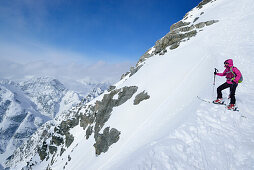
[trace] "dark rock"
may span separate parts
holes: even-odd
[[[170,31],[172,31],[180,27],[182,27],[190,24],[190,22],[186,22],[180,21],[174,24],[170,27]]]
[[[41,135],[42,138],[46,137],[48,135],[48,131],[46,130],[44,130]]]
[[[52,170],[52,169],[49,164],[46,169],[47,170]]]
[[[58,146],[64,143],[63,138],[56,136],[52,136],[52,144],[56,144]]]
[[[44,140],[42,147],[40,148],[38,148],[38,153],[40,157],[41,160],[43,161],[47,156],[47,147],[48,147],[45,141]]]
[[[220,21],[217,20],[213,20],[205,22],[206,26],[209,26]]]
[[[112,109],[115,105],[116,100],[112,99],[114,95],[118,93],[120,91],[119,89],[111,91],[109,94],[106,94],[104,95],[102,100],[101,101],[97,101],[95,105],[96,117],[95,123],[96,121],[95,128],[95,133],[98,133],[104,124],[104,123],[108,121],[109,118],[112,111]]]
[[[144,60],[145,62],[145,59],[149,58],[153,55],[149,54],[149,52],[151,49],[151,48],[145,52],[140,58],[138,62],[139,63],[143,62]]]
[[[192,25],[193,26],[178,28],[179,32],[177,33],[174,31],[170,32],[163,37],[162,39],[157,41],[154,47],[155,48],[154,53],[154,54],[158,54],[159,53],[160,55],[164,55],[164,50],[166,50],[166,47],[171,46],[170,48],[171,50],[177,48],[180,44],[181,41],[186,38],[189,38],[196,35],[197,33],[197,31],[192,29],[196,28]],[[186,32],[183,34],[179,33],[181,32]]]
[[[109,92],[115,89],[117,87],[115,86],[111,86],[113,85],[109,86],[109,89],[107,91]]]
[[[57,147],[50,145],[49,148],[49,152],[52,154],[57,151]]]
[[[60,135],[61,133],[62,135],[69,131],[70,129],[78,125],[79,123],[79,119],[77,118],[71,118],[73,119],[69,119],[65,121],[62,121],[59,127],[59,128],[61,131]]]
[[[64,147],[63,149],[62,147],[60,151],[60,156],[62,156],[62,155],[65,151]]]
[[[54,131],[57,133],[61,135],[65,135],[65,146],[68,147],[69,147],[74,140],[73,134],[72,136],[69,132],[69,130],[72,128],[78,125],[79,123],[79,116],[77,116],[71,119],[65,120],[67,121],[62,121],[60,125],[58,126],[60,127],[56,127],[55,126]],[[63,140],[63,138],[61,137],[56,136],[52,136],[52,143],[56,144],[58,146],[64,143]]]
[[[129,73],[130,75],[130,72],[126,72],[126,73],[122,75],[120,80],[121,80],[127,76]]]
[[[110,130],[109,131],[110,127],[108,127],[104,129],[103,134],[100,134],[95,138],[96,142],[94,145],[94,146],[96,150],[96,155],[100,155],[103,151],[105,153],[113,143],[115,143],[119,140],[120,132],[117,130],[113,128]]]
[[[120,131],[116,130],[118,129],[112,128],[109,133],[109,139],[108,143],[110,147],[113,143],[115,143],[119,140],[120,136]]]
[[[10,160],[14,158],[14,155],[13,154],[9,156],[6,160]]]
[[[65,145],[67,148],[71,145],[74,140],[74,136],[68,132],[68,133],[65,134]]]
[[[135,97],[134,101],[134,105],[138,105],[141,101],[149,99],[151,97],[147,94],[148,93],[144,91],[140,93]]]
[[[71,159],[70,155],[68,155],[68,161],[72,160]]]
[[[170,50],[177,49],[175,48],[179,47],[180,43],[175,43],[170,46]]]
[[[105,94],[103,97],[102,101],[97,101],[95,107],[96,117],[94,131],[94,135],[95,139],[97,139],[99,135],[99,131],[101,130],[104,125],[108,120],[111,115],[111,113],[113,109],[113,107],[119,106],[124,103],[131,98],[136,91],[137,91],[138,87],[134,86],[129,86],[131,87],[124,87],[121,89],[117,89],[112,91],[108,94]],[[113,96],[117,94],[118,92],[118,99],[113,99]],[[99,139],[104,137],[102,135],[98,140],[101,140]]]
[[[195,28],[192,24],[192,26],[182,27],[178,29],[182,32],[187,32],[193,30]]]
[[[136,91],[137,91],[138,87],[136,86],[130,86],[128,87],[123,87],[121,91],[119,92],[118,97],[118,98],[115,102],[115,106],[118,106],[124,103],[131,98]]]
[[[130,76],[134,75],[143,65],[140,65],[136,67],[131,67],[130,72]]]
[[[80,118],[80,126],[84,128],[82,129],[85,130],[88,125],[93,123],[95,119],[94,115],[81,115]]]
[[[184,38],[189,38],[195,36],[196,36],[197,32],[198,31],[194,30],[189,32],[188,32],[184,34]]]
[[[196,17],[193,22],[193,23],[197,21],[199,18],[200,17]]]
[[[205,0],[201,1],[198,5],[197,8],[201,9],[204,5],[212,1],[213,0]]]
[[[199,29],[205,27],[206,26],[205,22],[201,22],[195,25],[195,27]]]
[[[93,126],[89,126],[86,131],[86,139],[90,139],[89,138],[93,131]]]
[[[158,54],[160,55],[164,55],[167,51],[167,49],[165,49]]]

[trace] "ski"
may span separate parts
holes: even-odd
[[[226,110],[234,111],[238,111],[239,113],[239,111],[238,107],[233,108],[235,109],[228,109]]]
[[[223,100],[223,103],[215,103],[212,101],[207,100],[202,98],[198,96],[197,97],[198,99],[205,102],[213,104],[222,105],[226,105],[224,102]]]
[[[202,98],[198,96],[197,97],[198,99],[204,102],[212,104],[223,105],[225,106],[226,110],[233,111],[241,112],[240,111],[238,108],[239,107],[235,107],[234,109],[227,109],[227,107],[224,101],[222,102],[224,103],[215,103],[212,101],[207,100]],[[246,117],[246,116],[241,115],[241,117],[247,118]]]
[[[233,111],[238,111],[239,113],[239,111],[238,107],[233,108],[235,109],[228,109],[226,110]]]
[[[239,113],[239,111],[238,107],[236,107],[233,109],[227,109],[227,107],[224,101],[221,103],[214,103],[214,101],[210,101],[202,98],[198,96],[197,97],[198,99],[205,102],[218,105],[224,105],[225,106],[227,110],[234,111],[238,111]]]

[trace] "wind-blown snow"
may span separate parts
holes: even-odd
[[[201,9],[196,8],[191,11],[187,20],[192,22],[194,18],[200,17],[198,21],[219,20],[219,22],[206,28],[188,41],[184,42],[175,50],[170,50],[162,56],[156,55],[146,60],[144,66],[134,75],[116,84],[118,89],[125,86],[138,86],[138,90],[131,99],[118,107],[114,108],[110,118],[105,127],[113,127],[121,131],[120,140],[112,145],[106,153],[96,156],[93,145],[94,138],[85,139],[83,129],[78,126],[71,130],[75,140],[62,156],[57,157],[51,169],[62,169],[62,168],[79,170],[86,169],[157,169],[230,169],[234,170],[245,169],[249,170],[254,169],[254,85],[254,71],[253,67],[254,41],[254,5],[252,0],[217,0],[207,4]],[[227,111],[224,106],[215,105],[198,100],[196,96],[200,96],[207,100],[214,100],[216,87],[223,83],[226,79],[217,77],[215,90],[213,86],[213,76],[214,66],[223,72],[223,61],[230,58],[234,59],[234,64],[242,73],[245,81],[239,85],[236,94],[237,103],[240,112]],[[151,97],[137,105],[133,105],[135,95],[145,90]],[[40,170],[45,167],[45,163],[34,166]],[[224,91],[223,95],[227,103],[228,91]],[[72,158],[65,167],[68,155]]]

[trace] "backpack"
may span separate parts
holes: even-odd
[[[233,71],[231,66],[230,69],[230,70],[234,76],[232,79],[233,81],[235,79],[236,75]],[[241,76],[238,82],[239,83],[241,83],[243,81],[243,77],[241,72]],[[241,71],[239,70],[238,70],[239,72]]]

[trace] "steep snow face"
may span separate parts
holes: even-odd
[[[139,68],[128,73],[116,85],[115,89],[100,96],[86,105],[77,107],[73,112],[73,117],[56,128],[48,126],[49,132],[42,135],[35,135],[31,141],[17,150],[7,164],[13,169],[20,169],[26,166],[25,162],[29,161],[29,166],[35,169],[79,169],[155,169],[253,169],[254,165],[254,106],[254,94],[253,83],[254,71],[253,67],[254,61],[251,56],[254,52],[254,34],[253,30],[254,6],[252,0],[220,0],[214,1],[204,0],[199,6],[188,13],[182,21],[190,24],[188,29],[195,29],[196,33],[188,37],[176,39],[177,43],[172,49],[164,37],[153,47],[149,51],[138,64]],[[236,96],[239,112],[228,111],[222,106],[215,105],[198,100],[197,95],[211,101],[215,96],[213,82],[214,66],[223,72],[223,62],[229,58],[233,59],[235,64],[244,76],[244,82],[238,85]],[[136,91],[132,91],[131,95],[124,93],[123,88],[135,87]],[[140,100],[139,104],[134,105],[134,101],[143,93],[148,95]],[[216,87],[225,81],[223,78],[216,78]],[[213,20],[219,21],[207,27],[206,22]],[[119,135],[112,141],[111,130]],[[224,91],[223,96],[227,103],[228,91]],[[72,139],[66,147],[66,138]],[[200,25],[194,28],[190,25],[195,23]],[[42,130],[37,133],[43,134]],[[98,149],[103,152],[98,153]]]

